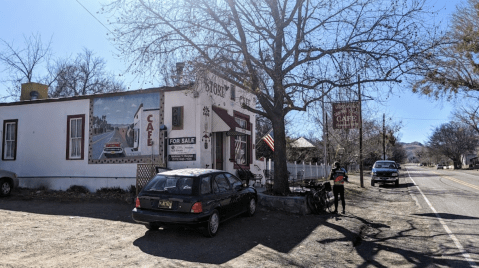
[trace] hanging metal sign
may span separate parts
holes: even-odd
[[[342,103],[332,103],[333,111],[333,129],[354,129],[360,127],[360,107],[359,102],[346,102]]]

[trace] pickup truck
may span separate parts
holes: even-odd
[[[374,163],[372,170],[371,186],[373,186],[377,183],[394,183],[396,187],[399,186],[399,169],[401,169],[395,161],[387,160],[379,160]]]

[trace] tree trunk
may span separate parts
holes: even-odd
[[[274,193],[283,195],[289,193],[289,189],[287,163],[286,152],[285,133],[285,129],[284,116],[278,116],[273,118],[272,122],[273,126],[274,138],[274,182],[273,189]]]
[[[455,160],[457,161],[453,161],[454,163],[454,169],[461,169],[462,168],[462,164],[461,161]]]

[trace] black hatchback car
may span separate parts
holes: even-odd
[[[150,230],[156,230],[161,226],[174,224],[189,225],[203,228],[205,235],[209,237],[215,236],[221,222],[243,213],[251,216],[256,212],[257,191],[233,175],[225,171],[208,169],[196,169],[190,168],[160,172],[141,190],[136,200],[136,206],[132,212],[132,216],[135,221],[143,224]]]

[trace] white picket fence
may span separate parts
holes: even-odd
[[[329,175],[331,170],[331,164],[306,163],[304,162],[300,164],[294,163],[287,163],[287,168],[290,182],[306,180],[317,179],[329,179]],[[265,185],[267,180],[273,180],[274,168],[274,163],[271,159],[266,160],[262,161],[256,161],[254,166],[257,167],[251,170],[254,174],[262,174],[263,178],[261,182],[262,185]],[[346,168],[348,172],[354,172],[359,171],[359,165],[350,165]]]

